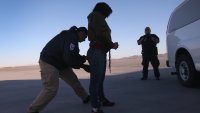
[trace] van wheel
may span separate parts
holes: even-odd
[[[176,67],[178,78],[181,84],[187,87],[194,87],[196,83],[197,78],[196,75],[196,71],[194,67],[194,65],[191,58],[190,57],[190,56],[183,54],[184,55],[180,55],[177,60],[177,64]]]

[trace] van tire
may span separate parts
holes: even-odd
[[[197,73],[195,69],[194,64],[190,56],[186,54],[181,54],[177,59],[176,67],[178,79],[183,86],[190,87],[194,87],[196,84],[196,82],[198,79],[196,75]]]

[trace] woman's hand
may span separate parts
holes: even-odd
[[[114,42],[116,43],[113,43],[113,49],[117,49],[119,46],[118,42]]]

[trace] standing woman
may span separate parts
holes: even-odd
[[[112,10],[109,5],[103,2],[99,2],[101,3],[97,3],[92,12],[89,14],[88,19],[88,36],[90,43],[90,47],[87,54],[88,59],[89,63],[91,66],[91,74],[90,85],[89,92],[90,90],[91,99],[92,113],[103,113],[103,112],[100,108],[100,106],[114,106],[115,102],[111,102],[107,99],[106,98],[104,94],[104,90],[103,85],[105,77],[107,56],[106,54],[112,49],[116,49],[118,48],[118,44],[117,42],[113,43],[111,37],[111,30],[108,25],[105,19],[109,17],[109,16],[112,12]]]

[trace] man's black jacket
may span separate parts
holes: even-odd
[[[158,45],[154,42],[153,42],[151,38],[154,38],[159,40],[159,37],[157,35],[153,34],[149,34],[145,35],[141,37],[140,38],[139,40],[143,38],[144,40],[142,43],[142,55],[145,56],[153,56],[151,55],[155,56],[153,55],[158,55],[158,51],[156,45]]]
[[[50,64],[54,66],[58,69],[61,70],[67,67],[77,68],[75,69],[77,69],[81,67],[86,60],[85,57],[80,55],[79,53],[78,36],[76,32],[74,31],[68,30],[64,30],[66,31],[63,31],[52,39],[52,40],[49,41],[43,49],[40,55],[40,59],[45,62]]]

